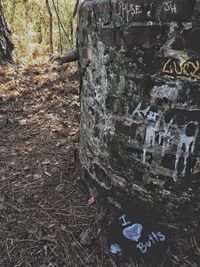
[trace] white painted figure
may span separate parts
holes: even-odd
[[[180,137],[177,149],[175,166],[174,179],[175,180],[176,180],[178,172],[178,164],[181,156],[183,156],[184,160],[184,164],[183,162],[184,167],[182,173],[182,175],[185,175],[187,164],[188,157],[189,157],[191,153],[194,153],[194,150],[196,141],[199,131],[198,126],[198,122],[194,122],[190,121],[185,127],[183,133],[180,134]],[[192,127],[193,129],[191,133],[188,133],[188,129]]]
[[[149,147],[153,147],[155,146],[156,134],[159,130],[159,122],[160,124],[159,117],[159,113],[150,111],[150,112],[147,116],[148,122],[149,124],[147,125],[145,138],[145,142],[143,152],[143,163],[146,163],[146,156],[147,148]]]
[[[160,113],[151,111],[151,107],[149,106],[143,108],[141,103],[139,103],[132,113],[132,117],[137,117],[147,124],[146,128],[145,139],[143,147],[143,160],[142,158],[144,164],[148,162],[147,157],[147,153],[148,149],[152,149],[156,144],[156,140],[158,137],[158,145],[162,146],[161,156],[164,157],[167,151],[172,143],[173,138],[175,138],[173,134],[172,127],[178,128],[174,125],[174,121],[173,117],[167,124],[163,119],[163,116],[161,112]],[[194,166],[194,160],[190,156],[194,151],[196,141],[199,131],[198,126],[198,122],[192,121],[187,123],[183,130],[179,135],[179,139],[177,148],[174,173],[173,176],[174,180],[176,180],[178,173],[182,175],[185,175],[189,167],[189,172],[193,172]],[[161,120],[163,123],[163,129],[161,132],[160,127]],[[180,167],[182,163],[183,167]],[[181,162],[183,159],[183,163]]]
[[[155,144],[156,133],[156,129],[155,126],[151,125],[148,125],[146,131],[145,141],[145,145],[150,146],[154,146]]]
[[[159,113],[151,111],[150,109],[151,107],[149,106],[144,109],[143,110],[142,105],[143,104],[139,103],[132,113],[133,116],[137,116],[142,119],[147,119],[148,124],[146,128],[145,141],[143,151],[143,163],[146,163],[146,158],[147,148],[155,145],[156,133],[158,131],[159,125]]]
[[[143,161],[144,165],[146,162],[146,158],[147,148],[150,147],[154,146],[155,145],[156,133],[156,127],[155,123],[154,125],[152,125],[151,124],[147,126],[146,131],[145,142],[143,150]]]
[[[168,123],[165,123],[164,126],[164,131],[160,132],[159,133],[159,139],[158,141],[159,145],[162,145],[162,157],[166,156],[165,155],[166,150],[168,149],[171,143],[171,141],[173,138],[172,134],[170,130],[170,126],[171,127],[173,123],[173,119],[171,119],[172,120]]]

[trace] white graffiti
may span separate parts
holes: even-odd
[[[159,113],[151,111],[151,107],[149,106],[145,108],[142,108],[142,104],[140,102],[131,114],[134,116],[138,115],[137,116],[142,119],[147,119],[148,125],[146,129],[145,141],[143,151],[143,163],[146,163],[146,160],[147,148],[155,146],[156,132],[158,131],[159,125]]]
[[[156,126],[152,125],[148,125],[146,131],[145,142],[143,150],[143,163],[146,163],[146,159],[147,147],[151,147],[155,145],[156,131]]]
[[[180,136],[180,138],[177,149],[176,157],[175,168],[174,178],[176,181],[178,169],[178,163],[180,159],[181,155],[182,156],[184,157],[184,161],[183,165],[184,167],[182,173],[184,175],[185,175],[187,164],[188,157],[189,157],[191,153],[194,153],[194,151],[197,135],[198,137],[199,130],[197,126],[198,126],[198,122],[190,122],[185,126],[184,131]],[[189,137],[186,133],[188,127],[191,126],[192,124],[195,128],[195,129],[191,135]]]
[[[150,112],[147,114],[147,119],[150,121],[156,122],[157,119],[159,115],[157,112],[148,111]]]
[[[137,115],[141,118],[142,118],[146,117],[148,112],[149,112],[150,108],[150,106],[146,107],[148,108],[142,109],[142,107],[141,109],[142,105],[140,102],[138,105],[134,110],[132,114],[133,116]]]
[[[177,9],[175,4],[172,3],[172,1],[167,1],[169,2],[165,2],[163,3],[164,9],[166,12],[177,13]]]
[[[148,125],[147,127],[145,140],[145,144],[150,146],[154,146],[155,144],[156,131],[156,127],[152,125]]]
[[[158,117],[159,117],[159,114],[156,112],[154,112],[150,110],[152,108],[149,106],[145,108],[142,108],[142,104],[140,102],[137,107],[134,110],[132,114],[132,116],[136,116],[136,114],[139,118],[143,119],[146,118],[149,120],[147,121],[156,122]]]
[[[147,148],[155,146],[156,134],[158,132],[159,128],[159,122],[158,117],[159,119],[159,114],[156,112],[149,111],[148,116],[147,114],[148,124],[146,130],[145,141],[143,151],[143,163],[146,163],[146,158]]]
[[[173,138],[172,134],[170,130],[170,126],[171,127],[173,123],[173,118],[168,124],[164,123],[164,131],[160,132],[159,132],[158,136],[159,134],[158,144],[162,146],[162,157],[166,156],[165,155],[166,150],[168,149],[171,143],[171,141]]]
[[[151,94],[152,98],[159,99],[168,99],[170,101],[176,101],[178,97],[178,93],[181,87],[180,87],[179,83],[176,83],[176,87],[169,86],[167,85],[158,86],[154,86],[151,92]]]
[[[125,214],[123,215],[117,219],[122,220],[122,226],[126,226],[131,224],[131,222],[126,220],[126,215]]]
[[[124,19],[128,24],[132,18],[137,15],[142,13],[142,9],[141,5],[136,5],[128,3],[124,3],[123,1],[119,2],[119,11],[118,15]]]
[[[175,121],[175,113],[167,123],[166,123],[164,114],[160,111],[157,112],[153,111],[151,106],[145,106],[140,102],[134,109],[132,115],[133,119],[138,119],[142,120],[140,125],[146,125],[143,147],[142,161],[145,165],[147,163],[151,164],[153,157],[154,152],[160,150],[161,156],[163,160],[166,154],[167,155],[172,147],[172,151],[177,142],[177,146],[173,170],[173,177],[175,181],[179,175],[184,176],[188,173],[193,172],[196,163],[196,159],[193,154],[194,152],[196,140],[199,133],[199,123],[196,121],[190,121],[184,126],[178,126]],[[151,160],[148,159],[149,154],[151,154]]]

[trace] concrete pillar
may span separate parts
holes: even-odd
[[[200,125],[200,1],[194,0],[173,0],[169,1],[153,0],[101,0],[86,0],[80,9],[79,36],[79,46],[82,76],[81,111],[80,156],[82,171],[82,179],[90,190],[91,195],[98,195],[109,203],[119,206],[123,199],[139,199],[146,202],[155,207],[160,215],[172,221],[183,220],[189,220],[198,213],[200,176],[200,137],[199,133]]]

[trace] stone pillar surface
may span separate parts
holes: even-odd
[[[156,208],[159,214],[171,221],[184,220],[188,222],[198,214],[199,205],[200,165],[200,20],[200,0],[173,0],[169,1],[155,0],[86,0],[80,10],[78,36],[82,78],[81,105],[80,155],[82,172],[81,177],[90,189],[90,194],[99,196],[108,202],[119,205],[123,199],[139,199],[149,203]]]

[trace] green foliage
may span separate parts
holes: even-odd
[[[49,34],[49,15],[45,0],[2,0],[6,19],[10,29],[12,33],[12,40],[15,46],[15,53],[19,59],[22,59],[29,62],[35,60],[42,59],[49,54],[50,50]],[[76,19],[72,20],[73,13],[74,9],[74,1],[66,0],[54,0],[60,19],[73,44],[75,44],[75,38],[77,22]],[[53,22],[53,43],[54,53],[58,52],[59,53],[64,52],[70,49],[70,44],[66,37],[66,35],[58,21],[57,14],[54,7],[52,0],[49,0],[49,3],[52,14]]]

